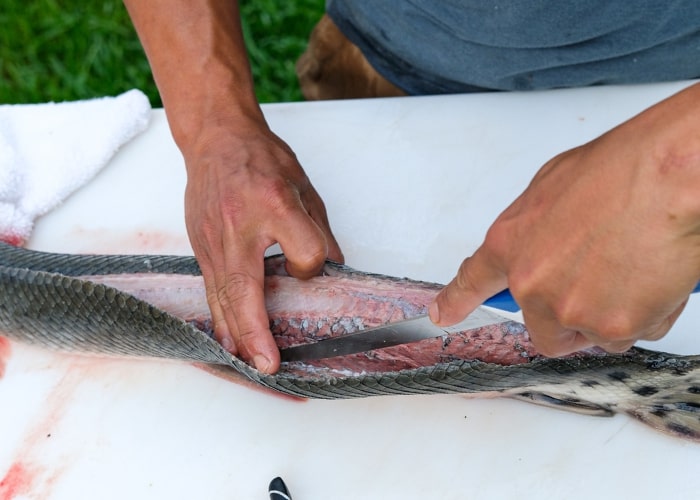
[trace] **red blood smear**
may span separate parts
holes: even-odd
[[[235,383],[260,392],[294,402],[307,402],[307,398],[284,394],[257,384],[229,367],[211,364],[201,363],[191,363],[195,367],[224,380]]]
[[[0,336],[0,379],[4,375],[5,369],[7,363],[7,359],[9,358],[11,351],[10,341],[4,337]]]
[[[7,243],[14,246],[23,246],[26,240],[25,241],[24,237],[16,234],[4,234],[0,236],[0,241]]]
[[[0,500],[11,500],[18,495],[28,493],[30,490],[32,485],[33,477],[24,465],[20,463],[14,463],[8,471],[5,476],[0,482]]]

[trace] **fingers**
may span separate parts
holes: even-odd
[[[555,357],[567,355],[594,346],[598,346],[611,353],[620,353],[628,350],[638,339],[658,340],[667,333],[683,310],[687,300],[682,303],[671,313],[645,331],[607,332],[598,330],[592,325],[586,328],[575,325],[567,325],[556,315],[543,297],[530,297],[519,301],[523,307],[523,316],[533,344],[537,351],[544,356]],[[439,325],[450,325],[459,321],[490,297],[507,286],[507,277],[493,262],[483,246],[473,256],[464,260],[457,275],[438,295],[430,308],[431,319]]]
[[[586,330],[577,330],[572,327],[565,327],[551,314],[539,312],[535,313],[532,307],[524,308],[523,313],[525,323],[531,336],[531,341],[540,354],[550,357],[564,356],[593,346],[597,346],[611,353],[621,353],[630,349],[637,340],[655,341],[660,339],[666,335],[682,312],[687,302],[687,298],[670,314],[657,324],[652,326],[646,331],[630,331],[620,336],[612,336],[600,331]]]
[[[211,312],[212,326],[216,340],[221,344],[223,348],[235,356],[239,354],[231,332],[227,324],[223,309],[221,307],[218,296],[218,289],[216,283],[216,274],[206,262],[203,258],[198,258],[205,285],[206,298]]]
[[[320,197],[312,187],[309,194],[303,192],[302,197],[303,204],[307,209],[309,215],[319,226],[326,240],[327,253],[326,258],[339,263],[344,263],[344,256],[340,247],[331,229],[330,225],[324,205]]]
[[[269,322],[265,306],[264,289],[264,269],[262,252],[246,251],[244,247],[232,245],[225,249],[225,268],[218,279],[217,300],[223,312],[226,323],[240,356],[249,361],[259,370],[265,373],[274,373],[279,367],[279,352],[269,329]]]
[[[278,241],[286,256],[288,272],[293,276],[303,279],[317,275],[324,263],[329,251],[329,239],[336,259],[342,261],[342,253],[332,235],[321,203],[320,226],[308,213],[299,198],[289,197],[279,210],[261,222],[259,231],[247,231],[224,224],[222,230],[226,241],[210,273],[207,265],[202,266],[207,286],[207,294],[217,337],[226,349],[250,362],[259,370],[266,373],[273,373],[278,370],[280,362],[279,351],[269,329],[269,321],[265,307],[264,284],[264,251],[271,242]],[[325,232],[321,225],[325,225]]]
[[[233,333],[234,341],[241,355],[246,359],[251,360],[257,369],[266,373],[273,373],[278,370],[280,362],[279,351],[269,330],[269,320],[265,309],[264,284],[263,248],[251,251],[242,246],[232,246],[226,250],[226,266],[224,287],[219,294],[219,302],[223,309],[226,322]],[[274,220],[267,230],[273,239],[279,242],[287,259],[287,270],[291,275],[301,279],[306,279],[318,274],[326,259],[328,252],[327,235],[310,216],[300,202]]]
[[[211,313],[211,319],[214,336],[224,349],[234,355],[238,355],[238,350],[231,330],[227,322],[225,312],[221,305],[219,298],[219,291],[223,285],[219,282],[218,277],[223,275],[223,245],[210,243],[209,245],[204,244],[204,238],[198,238],[190,233],[193,251],[200,268],[205,286],[206,299]]]
[[[687,298],[669,315],[655,328],[646,333],[642,338],[645,340],[658,340],[665,336],[674,324],[686,306],[688,300]]]
[[[290,275],[300,279],[308,279],[318,274],[329,255],[331,246],[333,250],[332,259],[342,262],[343,256],[331,231],[322,202],[316,194],[312,202],[307,202],[308,210],[301,202],[282,219],[284,223],[275,226],[275,238],[279,243],[287,259],[286,268]]]
[[[527,306],[524,305],[522,310],[524,321],[530,334],[530,339],[538,353],[550,357],[556,357],[566,355],[592,346],[595,344],[578,330],[564,327],[548,309],[531,305]]]
[[[430,308],[431,319],[439,325],[448,325],[456,323],[465,317],[490,297],[507,287],[507,277],[494,263],[483,245],[472,257],[465,259],[461,265],[457,275],[438,295]],[[529,306],[523,309],[524,320],[531,334],[531,339],[537,351],[546,356],[559,356],[575,352],[594,345],[582,332],[563,327],[551,313],[546,313],[547,309]]]
[[[461,265],[456,277],[440,292],[430,307],[430,316],[433,322],[445,326],[457,323],[463,319],[487,299],[507,287],[507,277],[498,267],[494,265],[491,258],[486,249],[482,246],[470,257],[464,260]]]
[[[625,352],[635,344],[636,340],[656,341],[664,337],[670,330],[682,312],[687,302],[687,298],[670,314],[663,318],[658,324],[650,326],[647,331],[639,332],[637,331],[629,332],[626,339],[612,340],[602,335],[593,333],[589,337],[594,344],[602,348],[608,352],[615,353]]]

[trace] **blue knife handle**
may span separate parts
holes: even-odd
[[[510,312],[517,312],[521,309],[507,288],[486,300],[483,304],[484,305]]]
[[[508,289],[505,289],[485,301],[483,305],[484,305],[510,312],[518,312],[520,308]],[[700,292],[700,281],[691,292],[692,293]]]

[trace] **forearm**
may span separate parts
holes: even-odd
[[[221,125],[230,127],[232,123],[239,123],[241,127],[265,122],[255,97],[252,77],[243,39],[237,2],[229,0],[124,0],[147,56],[166,111],[174,139],[184,154],[198,149],[202,131]]]

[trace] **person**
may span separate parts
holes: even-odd
[[[596,344],[610,351],[622,351],[639,339],[657,339],[665,335],[682,310],[700,274],[700,84],[696,83],[586,144],[563,153],[544,165],[524,192],[495,220],[478,251],[464,260],[455,277],[429,306],[432,320],[444,326],[459,321],[488,297],[508,286],[521,307],[535,347],[545,355],[558,356]],[[124,0],[150,62],[174,138],[185,159],[188,177],[185,198],[186,224],[194,252],[202,269],[217,338],[229,351],[251,361],[261,371],[271,373],[279,368],[279,355],[268,328],[263,296],[263,255],[266,248],[277,241],[288,258],[288,272],[302,280],[317,273],[326,258],[343,261],[342,251],[335,240],[322,202],[290,148],[270,130],[255,99],[236,2],[183,0]],[[299,62],[300,81],[311,97],[333,97],[333,81],[349,97],[499,90],[520,90],[585,85],[683,79],[700,77],[700,4],[693,0],[568,2],[565,8],[551,0],[507,2],[481,0],[344,2],[329,0],[324,23],[331,25],[331,38],[315,30],[306,53]]]

